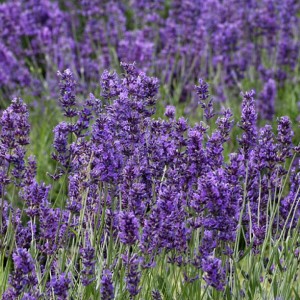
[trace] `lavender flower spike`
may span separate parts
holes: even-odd
[[[77,112],[75,108],[76,104],[75,94],[76,84],[72,72],[68,69],[66,69],[63,73],[59,72],[58,73],[59,78],[60,76],[60,81],[59,85],[60,89],[60,98],[59,100],[64,110],[64,115],[67,117],[71,118],[77,115]]]
[[[133,245],[139,238],[139,234],[138,229],[139,227],[138,222],[135,216],[132,212],[121,212],[119,216],[119,229],[120,231],[119,236],[122,243],[129,245]]]
[[[104,269],[102,273],[101,284],[101,291],[100,289],[101,295],[101,300],[112,300],[114,297],[114,289],[112,279],[112,274],[110,270],[106,269]]]

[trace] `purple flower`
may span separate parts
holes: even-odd
[[[261,169],[265,167],[271,169],[269,170],[274,170],[276,163],[278,163],[278,158],[277,154],[278,150],[278,146],[275,142],[275,136],[270,125],[265,125],[264,127],[260,129],[258,138],[257,153],[258,164],[258,168]]]
[[[140,69],[144,71],[151,67],[151,62],[152,64],[155,46],[153,42],[147,38],[147,30],[135,30],[126,32],[124,38],[119,42],[118,53],[121,61],[131,62],[135,62]]]
[[[139,226],[138,221],[133,212],[120,212],[119,215],[119,235],[121,242],[128,245],[132,245],[139,240]]]
[[[162,300],[162,297],[159,291],[160,290],[153,290],[151,294],[152,294],[152,300]]]
[[[45,202],[40,205],[40,235],[41,241],[44,241],[44,243],[39,243],[38,246],[42,252],[48,255],[52,254],[61,246],[63,237],[67,237],[65,234],[67,227],[67,223],[68,213],[57,208],[53,208],[49,207],[49,202]]]
[[[96,264],[95,257],[95,252],[94,248],[90,245],[87,245],[89,246],[80,249],[80,254],[82,262],[83,268],[81,278],[82,282],[84,286],[87,286],[92,283],[95,279],[95,262]]]
[[[141,248],[144,253],[148,253],[149,254],[155,251],[159,244],[159,233],[161,228],[162,220],[159,208],[155,207],[154,207],[148,217],[145,221],[141,238]]]
[[[16,245],[20,248],[30,248],[30,245],[32,241],[33,236],[37,236],[37,227],[32,221],[28,221],[24,226],[20,224],[17,228],[16,233],[17,238],[16,241]]]
[[[67,168],[69,166],[70,160],[69,162],[70,156],[70,152],[68,143],[69,135],[71,132],[71,127],[70,123],[62,122],[58,125],[57,125],[53,131],[54,133],[54,137],[53,146],[57,153],[52,153],[52,157],[59,162],[62,166]]]
[[[290,120],[288,116],[283,116],[277,120],[278,124],[277,128],[278,132],[277,140],[279,143],[280,152],[279,156],[281,161],[285,161],[286,158],[292,156],[292,149],[293,145],[292,140],[294,133],[292,129],[292,125]]]
[[[175,117],[176,112],[176,108],[173,106],[167,106],[165,112],[165,116],[171,119],[174,119]]]
[[[25,201],[27,208],[26,207],[26,212],[29,217],[32,217],[40,215],[40,206],[47,202],[48,195],[50,190],[50,186],[45,186],[47,185],[43,184],[40,185],[35,181],[29,185],[24,186],[22,190],[20,191],[20,195]]]
[[[72,213],[77,214],[79,213],[82,207],[82,202],[81,189],[82,184],[81,180],[83,180],[84,179],[79,176],[79,174],[69,175],[68,199],[67,202],[67,207]]]
[[[33,259],[30,254],[26,249],[22,248],[18,248],[13,254],[14,270],[9,280],[10,284],[12,288],[11,292],[17,296],[21,295],[25,288],[34,289],[37,284],[37,280],[34,263]]]
[[[225,280],[225,272],[222,266],[222,262],[220,259],[210,256],[202,260],[202,268],[205,273],[204,278],[204,279],[207,283],[208,284],[214,287],[218,290],[224,290]]]
[[[197,178],[205,172],[209,166],[207,162],[207,154],[204,148],[204,139],[207,128],[203,123],[198,124],[194,126],[196,127],[188,129],[187,148],[186,154],[187,156],[187,161],[188,165],[186,177],[190,176],[190,181],[195,185],[197,181]]]
[[[4,191],[4,186],[8,184],[11,179],[10,174],[15,178],[14,182],[16,185],[20,185],[20,180],[22,180],[24,176],[25,166],[25,155],[26,151],[24,147],[25,145],[29,144],[29,140],[30,126],[28,120],[29,116],[27,107],[20,98],[15,98],[10,106],[5,110],[4,110],[0,120],[0,158],[1,156],[0,165],[0,175],[1,181],[0,190]],[[13,167],[10,173],[10,166]]]
[[[36,174],[37,174],[37,167],[36,163],[35,158],[34,156],[29,156],[28,159],[27,165],[24,174],[24,179],[23,181],[24,185],[29,186],[29,185],[34,183]]]
[[[30,273],[34,272],[34,267],[33,260],[31,256],[26,249],[18,249],[13,255],[13,259],[15,267],[15,270],[17,270],[21,272],[22,274],[26,275]]]
[[[58,75],[60,78],[60,85],[59,83],[60,91],[60,98],[59,100],[64,110],[64,115],[69,118],[71,118],[77,115],[76,104],[75,94],[76,84],[75,80],[74,80],[72,72],[68,69],[66,69],[63,73],[59,72],[58,71]]]
[[[24,293],[23,298],[22,296],[22,300],[37,300],[40,298],[38,296],[30,294],[31,293]]]
[[[184,217],[185,215],[183,210],[177,210],[179,211],[174,210],[170,215],[162,215],[162,223],[161,228],[159,232],[159,238],[160,246],[165,249],[169,251],[170,250],[175,249],[179,252],[187,251],[187,243],[190,237],[190,232],[186,225],[184,221]]]
[[[130,257],[127,255],[123,255],[122,258],[126,267],[126,275],[125,277],[126,287],[131,296],[137,296],[140,291],[139,284],[141,276],[141,272],[139,271],[139,267],[141,260],[136,254],[134,254]]]
[[[112,278],[112,274],[110,270],[109,269],[105,269],[102,271],[101,284],[101,290],[100,288],[101,296],[101,300],[110,300],[114,299],[114,288]]]
[[[223,141],[224,143],[223,137],[220,131],[216,130],[217,131],[214,131],[211,137],[209,137],[207,144],[207,160],[211,167],[212,168],[217,168],[222,166],[223,162],[223,149],[224,151],[223,145]]]
[[[200,103],[204,102],[203,101],[208,99],[210,95],[209,94],[209,89],[208,91],[209,86],[203,79],[199,79],[199,85],[197,86],[195,86],[196,92],[199,97]]]
[[[202,226],[204,232],[204,236],[201,244],[199,248],[200,254],[200,259],[209,255],[217,248],[220,241],[234,241],[237,228],[237,224],[239,219],[240,201],[239,189],[227,182],[223,168],[218,169],[207,173],[198,180],[198,187],[196,192],[194,192],[191,204],[192,208],[196,210],[200,225],[194,226],[197,227]],[[200,262],[199,261],[194,263],[199,266]]]
[[[115,97],[119,95],[120,91],[120,81],[116,73],[115,72],[111,73],[106,70],[102,73],[100,81],[101,91],[101,95],[106,101],[110,99],[114,99]]]
[[[255,106],[255,102],[254,97],[255,93],[253,90],[249,92],[245,92],[243,95],[242,112],[241,120],[238,124],[239,127],[244,131],[241,138],[239,139],[239,143],[242,151],[245,156],[246,160],[248,158],[250,149],[254,146],[257,138],[257,126],[256,128],[257,115]]]
[[[233,120],[231,119],[233,115],[230,109],[226,109],[222,111],[222,116],[217,119],[216,123],[218,127],[218,129],[223,139],[223,142],[226,142],[229,138],[230,132],[232,128],[233,124]]]
[[[55,276],[51,279],[50,286],[53,290],[54,293],[57,297],[57,299],[62,300],[67,299],[68,297],[68,291],[70,287],[71,281],[71,280],[67,274],[63,273],[61,275]]]
[[[275,101],[277,94],[276,82],[272,79],[269,79],[265,84],[263,89],[258,99],[258,110],[260,114],[263,119],[272,120],[275,113]]]

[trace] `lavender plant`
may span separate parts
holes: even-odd
[[[202,120],[192,126],[184,117],[177,118],[175,107],[167,105],[164,118],[154,118],[159,86],[158,80],[138,71],[135,65],[122,63],[123,75],[106,71],[101,75],[101,93],[95,97],[92,93],[83,103],[77,101],[76,82],[70,69],[58,74],[60,79],[60,95],[58,101],[66,118],[54,128],[53,152],[52,157],[57,167],[44,183],[37,180],[37,164],[29,152],[30,142],[29,137],[30,129],[28,107],[17,97],[2,114],[0,125],[1,174],[0,247],[0,294],[3,299],[210,299],[297,298],[299,293],[298,275],[299,243],[299,166],[297,162],[299,147],[294,145],[292,123],[287,116],[279,118],[277,132],[269,125],[259,126],[254,91],[243,93],[241,120],[236,124],[230,109],[215,110],[213,100],[209,99],[207,83],[200,79],[196,90],[206,123]],[[235,126],[239,128],[238,147],[229,155],[224,149],[234,138],[231,133]]]

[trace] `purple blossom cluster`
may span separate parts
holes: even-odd
[[[274,101],[277,96],[277,90],[288,79],[299,80],[297,73],[297,63],[299,59],[299,2],[294,0],[254,0],[244,3],[234,0],[225,1],[217,0],[202,1],[180,0],[165,1],[159,0],[130,1],[100,0],[82,1],[17,0],[1,2],[0,8],[0,89],[10,94],[20,88],[27,88],[35,94],[41,94],[43,89],[56,91],[56,70],[71,69],[78,82],[79,90],[84,91],[87,86],[96,87],[100,73],[107,68],[117,66],[120,61],[135,62],[140,70],[161,78],[168,88],[170,95],[179,95],[180,100],[184,101],[192,95],[194,82],[200,77],[214,80],[217,98],[224,99],[224,89],[234,87],[241,84],[245,78],[255,78],[261,82],[262,90],[259,100],[261,104],[261,116],[269,120],[274,114]],[[175,85],[181,82],[181,90]]]
[[[277,132],[269,125],[258,128],[255,95],[253,91],[243,93],[241,119],[236,126],[229,108],[216,113],[213,109],[213,101],[209,100],[208,86],[202,79],[196,87],[200,106],[206,116],[207,104],[211,103],[207,120],[215,122],[216,126],[212,127],[202,121],[192,126],[182,117],[176,119],[176,109],[172,106],[166,107],[164,119],[154,117],[159,84],[157,80],[136,69],[135,65],[122,63],[123,75],[106,71],[101,76],[101,93],[98,100],[92,93],[83,104],[76,103],[76,82],[70,70],[60,73],[60,103],[67,121],[60,122],[54,130],[53,157],[58,164],[57,173],[51,175],[52,180],[65,185],[59,204],[48,195],[54,188],[36,180],[36,160],[26,156],[30,127],[28,121],[28,109],[21,99],[14,99],[9,107],[3,112],[0,123],[0,194],[1,200],[0,221],[0,248],[8,260],[13,262],[13,268],[4,299],[13,299],[23,294],[28,298],[39,297],[37,285],[44,284],[47,288],[48,297],[54,296],[58,299],[67,299],[70,287],[82,284],[84,286],[94,285],[102,299],[113,299],[121,280],[131,299],[138,295],[142,288],[141,279],[144,271],[155,267],[159,257],[166,256],[166,264],[192,268],[198,273],[191,279],[184,273],[185,282],[204,280],[210,287],[223,290],[228,278],[227,262],[235,255],[237,238],[242,225],[246,245],[252,244],[255,253],[259,253],[261,245],[270,231],[277,237],[287,228],[291,230],[296,226],[300,216],[300,211],[298,190],[300,169],[296,164],[289,173],[287,162],[300,151],[292,143],[293,133],[291,121],[286,116],[279,118]],[[240,129],[237,149],[227,157],[223,148],[231,142],[231,130],[235,126]],[[10,246],[10,241],[7,237],[8,230],[13,230],[15,237],[12,258],[7,250]],[[111,259],[111,245],[122,250],[118,260]],[[277,204],[279,213],[276,218],[270,217],[270,205]],[[160,290],[152,290],[152,299],[161,299]],[[124,266],[123,278],[115,268],[118,264]],[[69,272],[68,261],[74,259],[72,277]],[[79,249],[77,254],[72,253],[71,248],[76,242]],[[65,254],[63,263],[57,259],[62,250]],[[29,252],[34,243],[36,247],[34,258]],[[289,178],[291,184],[283,186],[284,178]],[[198,242],[196,248],[190,247],[196,237]],[[37,265],[42,279],[35,277]],[[11,197],[12,186],[17,192]],[[102,270],[96,268],[102,262]],[[91,238],[96,236],[96,242]]]
[[[14,254],[13,252],[14,272],[11,274],[10,281],[11,288],[7,290],[5,294],[3,295],[3,299],[15,299],[19,296],[27,289],[31,292],[37,293],[37,280],[35,270],[34,262],[30,254],[26,249],[22,248],[18,248]]]

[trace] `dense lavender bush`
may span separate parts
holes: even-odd
[[[241,120],[237,124],[240,130],[236,152],[226,155],[224,149],[230,142],[231,131],[236,125],[230,110],[214,111],[213,101],[208,94],[208,86],[202,79],[196,87],[200,106],[209,124],[202,121],[192,126],[182,117],[177,119],[175,107],[167,106],[164,119],[154,118],[156,100],[159,87],[158,80],[138,71],[134,65],[122,63],[124,75],[105,71],[101,78],[101,93],[98,100],[92,93],[84,103],[78,103],[76,97],[76,80],[69,69],[60,74],[60,103],[66,120],[54,127],[53,158],[57,163],[56,172],[49,177],[52,186],[37,181],[35,159],[26,155],[29,136],[28,109],[21,99],[16,98],[1,115],[0,146],[1,153],[0,178],[1,203],[0,218],[1,272],[8,275],[0,286],[3,299],[114,299],[128,299],[174,297],[204,297],[207,293],[228,299],[244,293],[237,276],[245,276],[243,258],[248,255],[259,279],[268,285],[269,261],[280,265],[282,273],[291,271],[281,265],[291,266],[291,259],[285,251],[296,250],[298,241],[293,234],[298,232],[299,208],[299,166],[291,163],[300,150],[292,143],[293,133],[290,120],[287,116],[279,118],[277,133],[268,125],[258,127],[254,91],[243,93]],[[168,290],[155,281],[170,278]],[[296,286],[297,278],[291,277],[289,283]],[[208,127],[212,121],[217,125],[215,129]],[[288,245],[283,241],[289,236],[291,240]],[[60,187],[59,193],[54,192],[55,185]],[[280,256],[276,256],[275,251],[280,251]]]

